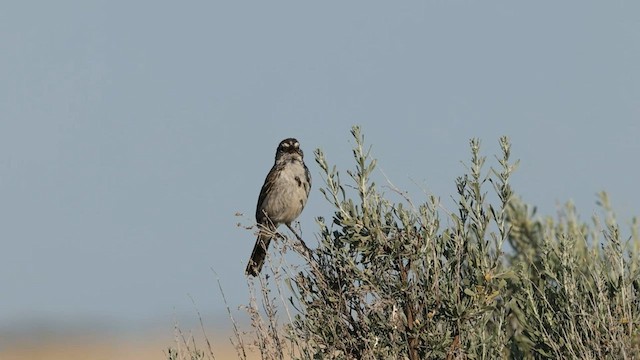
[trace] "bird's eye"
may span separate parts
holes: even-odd
[[[290,146],[289,143],[282,143],[281,146],[285,148],[288,148]]]
[[[295,148],[299,148],[299,144],[300,146],[299,142],[295,142],[294,145]]]

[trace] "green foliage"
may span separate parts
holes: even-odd
[[[330,166],[320,149],[315,154],[325,180],[324,197],[335,207],[331,220],[319,218],[320,242],[307,269],[295,277],[293,291],[298,312],[292,327],[308,347],[304,358],[343,358],[366,359],[395,358],[423,359],[430,358],[508,358],[517,357],[580,358],[631,358],[638,352],[638,238],[623,243],[604,194],[600,200],[607,213],[606,228],[601,232],[597,218],[592,226],[578,223],[574,210],[569,204],[560,220],[536,219],[513,193],[509,180],[518,163],[511,160],[511,148],[507,137],[500,138],[501,155],[496,157],[498,168],[484,169],[486,158],[480,155],[480,141],[470,140],[471,156],[467,174],[456,179],[458,209],[448,213],[433,195],[423,204],[415,206],[409,200],[393,203],[380,193],[370,178],[377,162],[370,156],[358,127],[354,127],[352,133],[356,143],[354,150],[355,171],[347,171],[351,184],[342,183],[336,168]],[[350,189],[356,190],[353,197],[348,195]]]
[[[610,358],[614,359],[637,358],[640,348],[638,327],[640,310],[639,285],[637,223],[634,219],[632,235],[628,241],[622,241],[619,229],[605,193],[601,193],[599,202],[606,214],[604,230],[597,216],[593,218],[593,225],[578,222],[574,206],[567,204],[564,212],[556,222],[551,219],[533,221],[526,217],[527,209],[520,203],[512,203],[511,221],[514,229],[510,241],[516,251],[510,261],[520,268],[519,281],[511,283],[510,295],[513,314],[518,320],[517,332],[513,337],[513,353],[534,353],[537,357],[554,358]]]
[[[510,185],[510,178],[517,165],[511,158],[511,146],[506,136],[499,140],[501,152],[496,158],[496,167],[485,169],[486,157],[481,155],[479,139],[470,140],[471,157],[466,174],[455,179],[457,209],[449,212],[437,196],[428,196],[424,203],[416,205],[400,191],[391,187],[393,194],[382,194],[372,179],[376,163],[365,146],[359,127],[353,127],[355,170],[346,171],[350,179],[344,182],[335,166],[330,166],[321,150],[315,150],[315,158],[322,172],[325,185],[320,191],[335,210],[329,218],[317,217],[319,244],[310,254],[289,239],[279,247],[281,251],[291,248],[306,260],[302,269],[295,267],[287,273],[271,259],[277,293],[288,301],[283,303],[289,320],[284,326],[278,326],[277,305],[268,276],[260,278],[262,309],[258,306],[252,282],[252,300],[248,308],[257,345],[263,358],[338,359],[483,359],[509,358],[626,359],[637,358],[640,351],[640,265],[640,242],[635,218],[630,237],[623,239],[605,193],[600,194],[599,203],[604,213],[604,222],[595,216],[590,223],[581,223],[572,204],[566,205],[557,219],[540,217],[516,196]],[[236,331],[239,358],[246,358],[243,341]],[[401,201],[392,202],[390,195],[400,195]]]

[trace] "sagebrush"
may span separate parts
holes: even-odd
[[[640,351],[640,277],[637,220],[633,219],[629,231],[620,230],[605,192],[598,194],[603,217],[595,217],[589,222],[581,222],[573,205],[569,202],[556,218],[539,216],[521,200],[511,186],[510,179],[518,164],[511,159],[511,144],[505,136],[499,140],[501,151],[494,166],[487,168],[477,138],[470,141],[471,158],[466,167],[467,172],[456,179],[453,209],[448,209],[437,196],[427,195],[419,204],[389,184],[385,194],[373,181],[376,162],[371,156],[359,127],[353,127],[355,169],[346,171],[349,181],[343,181],[336,167],[329,165],[321,150],[315,150],[315,159],[322,172],[325,185],[319,190],[334,209],[333,214],[317,218],[317,245],[311,253],[301,250],[294,237],[284,236],[270,257],[271,275],[263,275],[257,284],[250,282],[250,302],[245,308],[251,319],[252,329],[245,333],[236,328],[234,341],[240,358],[246,359],[249,350],[256,350],[263,359],[490,359],[502,358],[635,359]],[[181,350],[170,349],[169,359],[197,359],[214,358],[213,353],[194,350],[194,346],[183,346]],[[300,255],[304,265],[290,265],[281,255],[289,249]]]

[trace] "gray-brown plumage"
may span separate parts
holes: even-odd
[[[307,201],[311,186],[311,179],[309,171],[303,160],[303,153],[297,140],[293,138],[288,138],[281,141],[276,151],[275,162],[267,176],[259,196],[256,212],[256,220],[260,230],[246,269],[246,275],[257,276],[262,268],[270,241],[275,235],[278,225],[285,224],[289,226],[301,213]]]

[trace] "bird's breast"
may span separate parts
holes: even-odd
[[[310,186],[307,177],[306,170],[303,164],[298,162],[286,162],[275,180],[270,193],[264,204],[267,213],[272,221],[279,223],[289,223],[299,216],[303,209],[306,203]]]

